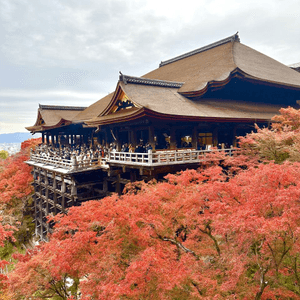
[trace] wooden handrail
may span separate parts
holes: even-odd
[[[110,152],[106,158],[101,158],[77,160],[75,156],[70,159],[64,159],[56,157],[47,157],[36,154],[31,154],[30,160],[40,163],[70,170],[78,170],[96,167],[113,163],[113,164],[128,165],[151,166],[182,164],[196,163],[204,160],[207,153],[225,151],[230,157],[235,149],[230,148],[228,149],[197,150],[166,150],[153,152],[143,153],[121,152],[116,152],[114,151]]]

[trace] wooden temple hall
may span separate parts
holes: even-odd
[[[260,126],[268,126],[271,118],[283,107],[291,106],[297,108],[300,97],[300,74],[296,68],[291,68],[241,43],[238,34],[232,36],[160,63],[158,68],[140,77],[130,76],[120,73],[119,79],[113,92],[88,107],[78,107],[39,105],[36,123],[27,128],[31,133],[42,133],[42,144],[32,153],[28,164],[33,166],[36,234],[43,240],[51,229],[45,220],[48,214],[66,213],[69,207],[91,199],[99,199],[113,192],[121,193],[125,183],[139,180],[160,179],[166,174],[189,168],[197,168],[204,152],[213,149],[224,149],[229,152],[236,146],[236,137],[252,131],[256,122]]]

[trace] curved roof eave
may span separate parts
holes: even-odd
[[[58,128],[64,126],[68,126],[72,124],[73,124],[73,122],[68,120],[66,120],[62,118],[58,123],[49,125],[39,125],[35,126],[25,127],[28,131],[33,132],[42,132],[44,131],[53,129]],[[77,124],[82,122],[76,122]]]
[[[170,121],[192,121],[196,122],[203,121],[210,121],[215,122],[217,117],[218,122],[265,122],[270,121],[272,117],[276,114],[275,112],[269,116],[255,115],[242,116],[238,117],[231,115],[224,116],[220,117],[213,116],[197,115],[192,116],[190,115],[180,115],[168,114],[154,111],[148,108],[145,107],[141,108],[136,108],[131,111],[125,112],[115,115],[108,115],[104,116],[85,122],[87,125],[87,127],[95,127],[99,126],[116,124],[125,122],[134,121],[143,117],[147,117],[159,120]]]
[[[134,108],[127,111],[120,111],[122,112],[106,115],[100,116],[84,122],[88,127],[96,127],[100,125],[104,125],[116,123],[119,123],[136,119],[144,116],[145,110],[145,108]]]
[[[268,80],[256,77],[250,74],[248,74],[239,68],[238,67],[229,73],[223,75],[227,75],[225,76],[220,77],[219,79],[213,80],[203,83],[202,88],[198,90],[190,91],[182,91],[178,90],[178,93],[182,95],[190,98],[197,97],[201,97],[207,93],[210,89],[214,88],[218,88],[226,86],[233,78],[241,78],[259,82],[262,84],[272,86],[278,86],[300,91],[300,86],[292,84],[290,84]]]

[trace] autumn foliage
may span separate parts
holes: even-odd
[[[0,204],[9,204],[13,207],[15,201],[27,196],[32,193],[33,190],[30,184],[32,181],[31,171],[31,167],[23,162],[29,159],[30,149],[40,142],[40,139],[32,139],[26,141],[21,144],[21,151],[14,155],[10,156],[4,160],[0,160]]]
[[[256,126],[257,131],[244,137],[240,137],[240,146],[244,155],[251,157],[255,157],[260,159],[269,161],[272,160],[277,163],[281,163],[286,160],[294,162],[300,162],[300,111],[290,107],[288,108],[282,108],[280,111],[281,114],[272,118],[273,122],[270,129],[268,128],[260,128]]]
[[[261,129],[241,139],[241,149],[238,155],[230,159],[221,153],[214,155],[197,170],[187,170],[178,174],[167,176],[165,182],[136,183],[127,186],[124,195],[107,197],[101,200],[83,203],[81,207],[71,207],[67,215],[57,215],[50,221],[55,223],[55,230],[49,241],[17,257],[19,261],[9,278],[10,291],[12,299],[78,299],[86,300],[99,299],[279,299],[300,299],[300,218],[300,161],[296,155],[300,123],[299,112],[291,109],[281,110],[281,116],[275,119],[276,123],[269,129]]]
[[[20,239],[22,231],[22,229],[26,231],[27,224],[24,221],[24,212],[26,211],[29,197],[33,190],[30,184],[32,180],[31,172],[31,168],[24,163],[24,161],[29,159],[30,148],[34,147],[42,139],[32,139],[22,143],[20,152],[14,155],[6,157],[4,159],[0,159],[0,208],[1,212],[0,223],[0,248],[2,246],[1,255],[6,256],[0,258],[5,258],[10,254],[6,248],[10,245],[10,249],[19,242],[24,243],[24,238]],[[5,267],[8,263],[3,259],[0,262],[0,269],[6,269]],[[7,276],[1,273],[0,276],[0,285],[3,289],[3,281]],[[1,292],[0,299],[6,299]],[[19,240],[18,242],[15,237]]]

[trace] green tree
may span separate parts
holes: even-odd
[[[4,150],[0,150],[0,159],[5,159],[9,156],[8,152]]]

